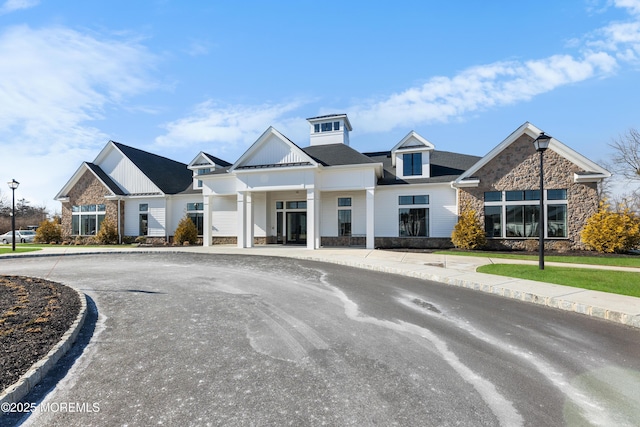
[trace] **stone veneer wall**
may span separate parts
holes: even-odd
[[[466,202],[470,202],[472,208],[476,210],[484,224],[484,193],[488,191],[529,190],[538,190],[540,177],[539,173],[540,165],[539,153],[535,151],[532,138],[523,135],[500,154],[477,172],[474,176],[481,181],[477,188],[460,188],[460,207],[464,206]],[[571,249],[585,249],[581,242],[580,233],[589,217],[597,212],[599,201],[597,183],[574,183],[574,172],[582,172],[580,168],[549,148],[544,154],[544,189],[567,189],[567,211],[568,239],[545,239],[546,247],[550,249],[561,246],[561,242],[568,242]],[[503,247],[517,249],[526,249],[525,242],[532,239],[489,239],[490,247],[498,248]]]
[[[62,224],[63,238],[67,238],[71,236],[72,226],[72,206],[95,204],[105,204],[106,213],[105,217],[112,219],[117,227],[118,201],[104,199],[111,194],[110,190],[105,187],[90,171],[86,171],[68,194],[69,202],[62,203]],[[124,226],[124,202],[121,201],[120,217],[121,230]]]

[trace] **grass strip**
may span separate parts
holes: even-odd
[[[477,268],[478,272],[537,281],[611,293],[629,296],[640,297],[640,273],[619,271],[584,269],[566,267],[546,266],[544,270],[539,270],[538,265],[506,264],[490,264]]]
[[[545,260],[549,262],[555,262],[577,264],[602,265],[640,268],[640,256],[635,255],[599,256],[587,256],[559,255],[545,255]],[[436,254],[463,256],[485,257],[489,258],[500,259],[534,260],[538,260],[538,255],[530,255],[514,253],[504,253],[485,251],[437,251]]]

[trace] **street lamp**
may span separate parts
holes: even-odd
[[[545,231],[544,206],[544,172],[543,155],[549,146],[551,136],[547,135],[542,131],[539,136],[533,141],[535,148],[540,154],[540,200],[539,223],[539,269],[544,271],[544,235]]]
[[[15,190],[18,188],[19,184],[15,179],[12,179],[12,181],[9,181],[8,184],[12,191],[12,250],[15,251],[16,238],[15,235]]]

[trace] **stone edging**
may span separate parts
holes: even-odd
[[[64,334],[59,341],[47,354],[47,355],[32,365],[26,373],[15,383],[4,390],[0,396],[0,405],[7,403],[17,403],[23,398],[45,377],[48,372],[58,361],[61,357],[67,353],[77,338],[79,332],[83,326],[87,315],[87,309],[86,294],[74,289],[78,295],[80,300],[80,310],[74,322]]]

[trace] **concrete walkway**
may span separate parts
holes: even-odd
[[[302,247],[269,245],[243,249],[228,245],[218,245],[210,247],[124,247],[102,248],[63,246],[54,246],[35,252],[0,255],[0,262],[16,257],[50,256],[107,253],[130,253],[183,252],[209,254],[230,254],[286,257],[326,262],[429,280],[462,287],[578,313],[634,327],[640,328],[640,298],[633,297],[533,281],[480,273],[475,272],[478,266],[495,263],[524,263],[537,265],[537,261],[528,261],[421,253],[350,248],[325,248],[312,251]],[[638,272],[638,282],[640,286],[640,268],[582,265],[546,262],[547,266],[558,266]]]

